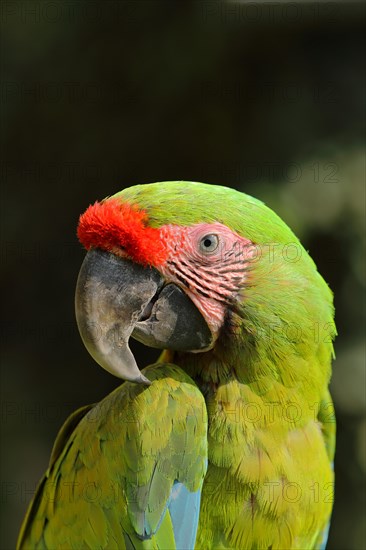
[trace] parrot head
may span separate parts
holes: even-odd
[[[271,362],[270,355],[280,361],[285,341],[287,346],[315,345],[310,326],[311,322],[332,322],[333,313],[331,294],[311,259],[291,231],[281,219],[261,202],[247,195],[226,187],[190,182],[165,182],[130,187],[89,207],[79,220],[78,238],[87,251],[78,279],[76,293],[76,317],[81,337],[90,354],[103,368],[123,379],[146,384],[151,383],[139,370],[128,343],[130,336],[151,347],[192,354],[223,353],[227,356],[244,348],[246,354],[260,353]],[[288,333],[297,329],[301,331],[292,340]]]

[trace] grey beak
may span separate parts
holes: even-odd
[[[75,300],[76,318],[80,334],[86,348],[98,364],[112,374],[123,379],[150,385],[150,382],[140,371],[128,344],[131,335],[152,347],[195,351],[208,347],[212,341],[212,335],[201,314],[181,289],[172,284],[165,285],[165,280],[156,269],[139,265],[129,260],[99,249],[92,249],[87,254],[81,267],[77,283]]]

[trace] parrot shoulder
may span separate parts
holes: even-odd
[[[190,377],[176,365],[158,363],[143,370],[152,383],[146,386],[125,382],[95,406],[87,406],[73,414],[61,429],[52,452],[50,466],[39,486],[21,533],[17,548],[42,548],[69,547],[134,549],[143,548],[148,544],[155,546],[184,547],[194,546],[199,516],[201,489],[207,466],[207,413],[203,395]],[[182,521],[182,509],[186,513]]]

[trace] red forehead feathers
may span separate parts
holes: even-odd
[[[112,252],[122,248],[135,262],[157,266],[165,262],[167,255],[166,247],[162,239],[158,228],[147,227],[148,218],[146,212],[128,204],[122,204],[116,199],[110,199],[101,203],[97,202],[89,207],[80,217],[77,232],[77,236],[84,247],[88,250],[92,247],[98,247]]]

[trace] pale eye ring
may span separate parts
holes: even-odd
[[[216,251],[219,245],[219,239],[217,235],[213,234],[207,234],[201,238],[199,248],[200,246],[200,251],[205,254],[210,253]]]

